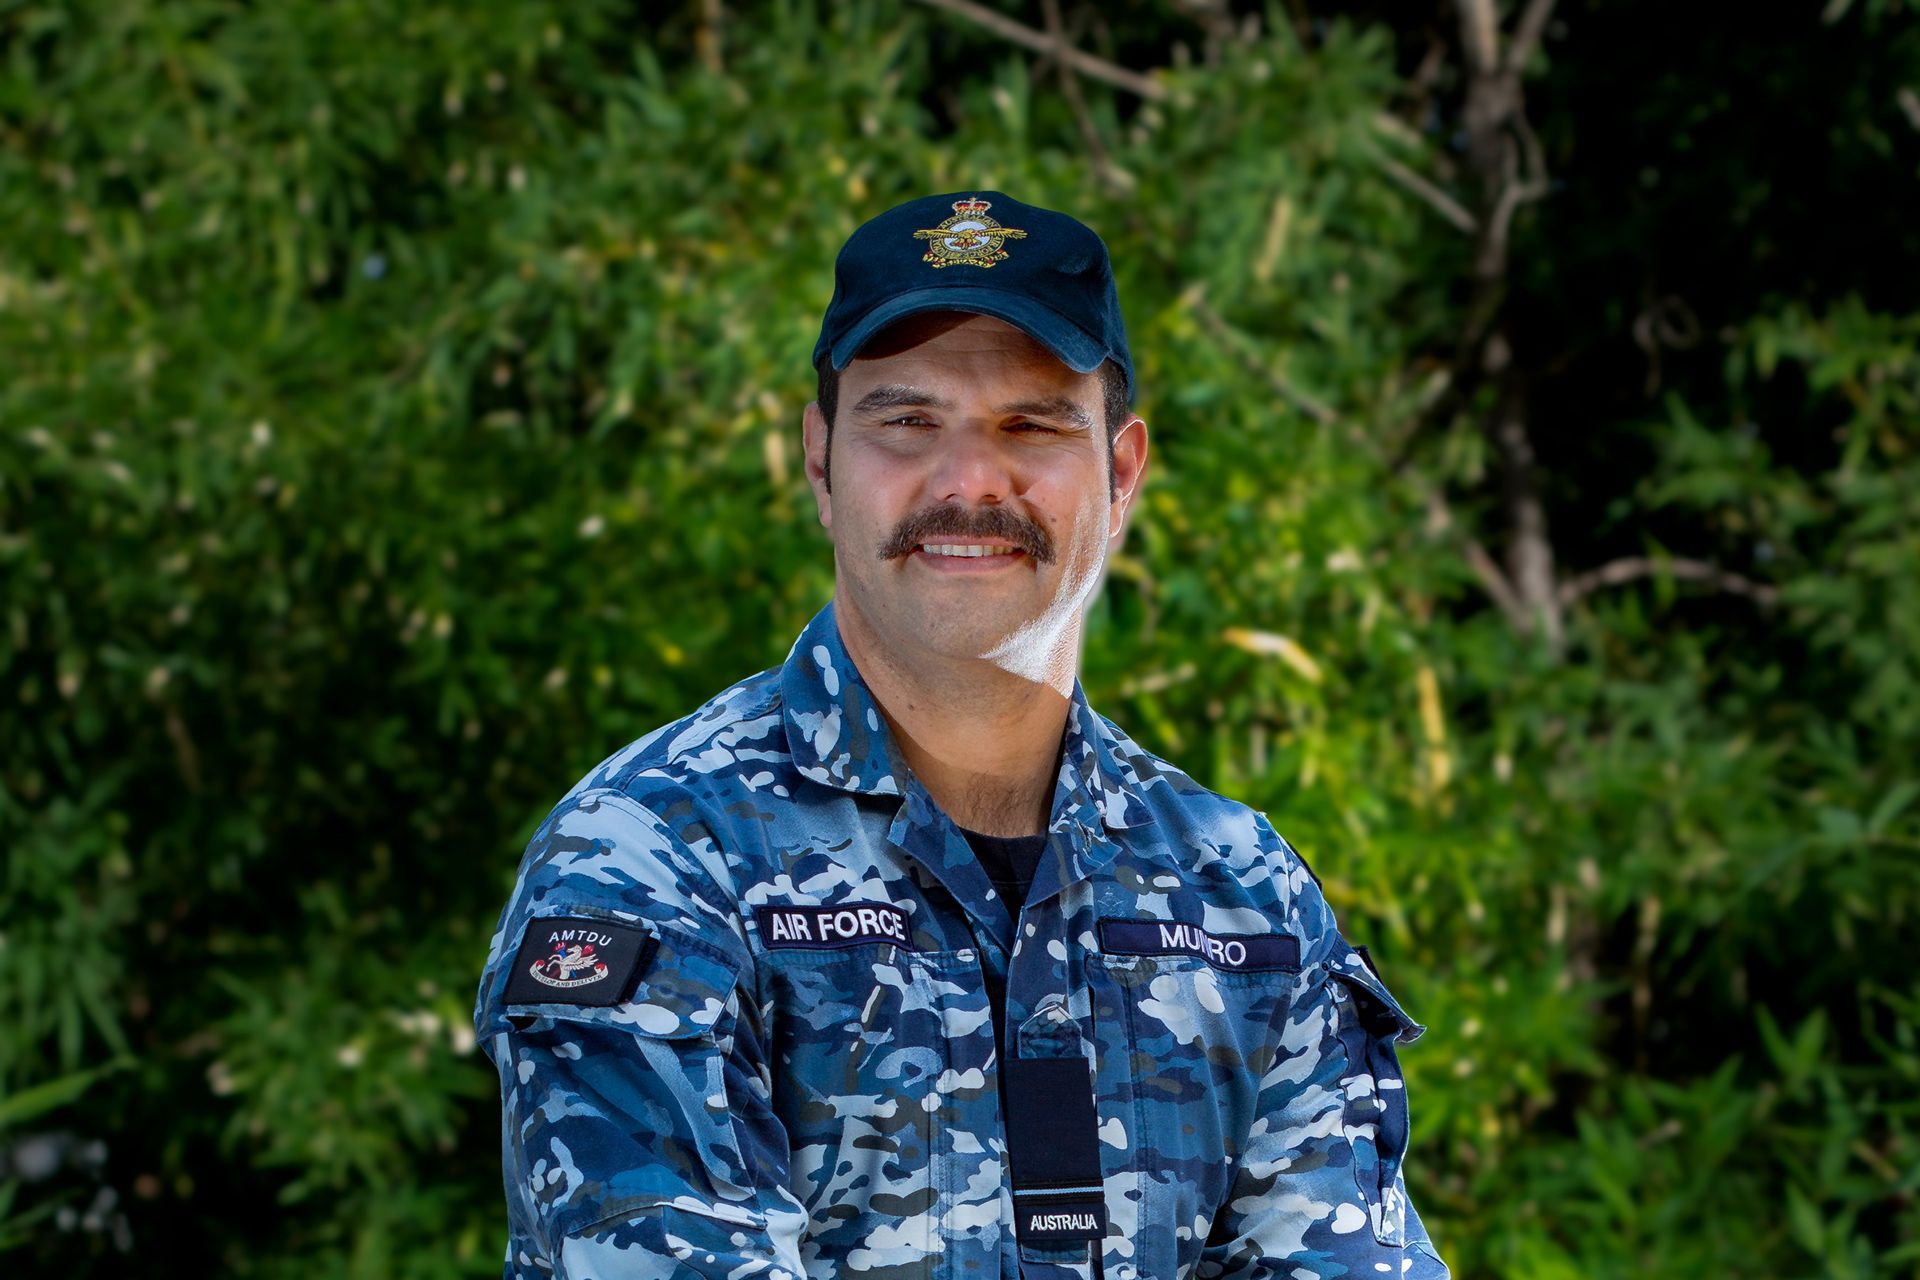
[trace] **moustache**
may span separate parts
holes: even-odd
[[[993,539],[1006,541],[1027,554],[1037,563],[1050,563],[1054,557],[1053,542],[1043,527],[1002,506],[974,508],[946,505],[915,513],[904,520],[879,548],[879,559],[888,560],[908,555],[928,541],[964,542],[970,539]]]

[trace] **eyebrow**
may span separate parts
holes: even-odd
[[[1018,402],[1000,406],[996,412],[1003,415],[1018,415],[1059,419],[1073,424],[1083,430],[1091,431],[1094,425],[1093,417],[1078,403],[1067,396],[1062,395]]]
[[[951,402],[927,390],[907,385],[894,384],[876,387],[865,394],[853,407],[855,413],[867,413],[902,407],[920,407],[947,409],[952,407]]]
[[[891,384],[870,389],[853,407],[854,414],[866,414],[906,407],[920,407],[946,410],[954,407],[952,402],[926,389],[900,384]],[[1094,425],[1093,417],[1076,401],[1064,395],[1015,402],[999,406],[995,412],[1003,416],[1017,415],[1057,419],[1070,423],[1082,430],[1091,431]]]

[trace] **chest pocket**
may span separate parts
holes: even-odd
[[[1118,1224],[1134,1219],[1135,1275],[1179,1275],[1196,1262],[1210,1223],[1227,1195],[1231,1174],[1253,1124],[1259,1082],[1272,1066],[1296,974],[1278,971],[1224,972],[1191,955],[1090,955],[1089,960],[1103,1157],[1109,1170],[1109,1210]],[[1111,1193],[1114,1175],[1134,1174],[1135,1194],[1123,1205]]]
[[[1344,1134],[1351,1148],[1353,1170],[1376,1240],[1387,1245],[1404,1246],[1406,1205],[1398,1180],[1409,1137],[1409,1113],[1405,1085],[1396,1047],[1400,1041],[1414,1039],[1424,1030],[1407,1015],[1377,976],[1353,954],[1329,970],[1336,1033],[1345,1061],[1340,1074]]]
[[[847,1257],[853,1250],[900,1275],[930,1274],[938,1255],[932,1161],[935,1140],[933,1095],[948,1065],[949,971],[959,964],[958,953],[919,953],[880,942],[834,950],[774,949],[760,959],[769,1011],[769,1053],[774,1112],[782,1118],[791,1147],[790,1187],[809,1215],[808,1236],[826,1256]],[[876,1233],[879,1219],[891,1225]]]

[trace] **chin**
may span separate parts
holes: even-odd
[[[984,658],[1022,628],[1024,619],[1003,620],[981,611],[936,610],[922,613],[915,619],[915,627],[925,647],[953,658]]]

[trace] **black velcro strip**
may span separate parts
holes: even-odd
[[[1098,1188],[1102,1182],[1092,1078],[1088,1060],[1077,1056],[1066,1058],[1011,1058],[1003,1064],[1007,1128],[1013,1186],[1016,1194],[1049,1190]]]

